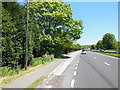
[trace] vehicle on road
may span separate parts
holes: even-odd
[[[102,52],[106,51],[103,49],[98,50],[101,52]]]
[[[81,54],[86,54],[86,50],[83,49]]]

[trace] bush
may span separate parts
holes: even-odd
[[[6,67],[0,67],[0,76],[6,76],[11,75],[9,76],[16,74],[17,73],[18,75],[21,67],[22,66],[16,66],[16,68]]]
[[[30,64],[32,65],[30,66],[36,66],[40,64],[42,64],[42,62],[41,57],[37,58],[33,58]]]
[[[42,56],[43,60],[42,59],[43,64],[46,62],[48,62],[54,59],[54,55],[48,55],[46,54]]]
[[[15,73],[15,70],[10,67],[0,67],[0,76],[14,75],[13,74]]]
[[[50,61],[54,59],[54,55],[48,55],[47,54],[43,55],[43,56],[38,58],[34,58],[31,62],[31,66],[36,66],[41,64],[45,64],[45,63]]]

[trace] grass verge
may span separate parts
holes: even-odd
[[[38,65],[34,67],[28,67],[28,69],[27,70],[21,69],[18,74],[15,74],[11,76],[0,77],[0,88],[2,88],[16,80],[23,77],[24,75],[29,74],[34,71],[38,69],[39,68],[41,68],[51,63],[52,62],[56,61],[57,59],[56,57],[55,59],[50,61],[51,62],[47,62],[43,64]]]
[[[119,57],[120,59],[120,54],[114,53],[109,53],[103,52],[99,52],[97,53],[102,53],[103,54],[112,56],[117,57]]]
[[[23,90],[30,90],[30,88],[35,88],[42,83],[47,76],[44,76],[39,78],[26,88]]]

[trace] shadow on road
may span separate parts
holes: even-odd
[[[66,56],[61,56],[61,59],[68,59],[72,57]]]

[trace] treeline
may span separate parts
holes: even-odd
[[[103,36],[102,40],[99,40],[96,45],[91,45],[91,49],[107,49],[105,50],[110,49],[114,49],[118,50],[119,49],[120,51],[120,42],[117,41],[114,34],[108,33],[107,33],[104,35]]]
[[[36,57],[41,57],[46,54],[49,55],[54,55],[54,57],[59,57],[64,53],[68,53],[68,52],[81,49],[81,46],[78,44],[73,44],[73,42],[81,37],[83,27],[82,22],[81,20],[74,20],[72,17],[72,10],[69,4],[65,4],[64,2],[30,2],[29,4],[28,2],[29,16],[29,23],[28,30],[29,28],[28,35],[28,56],[29,58],[28,65],[30,65]],[[15,2],[2,2],[2,50],[2,66],[4,67],[8,67],[17,68],[18,66],[22,68],[25,66],[25,59],[26,41],[26,33],[27,7],[27,3],[23,4],[25,5],[20,5],[19,3]]]

